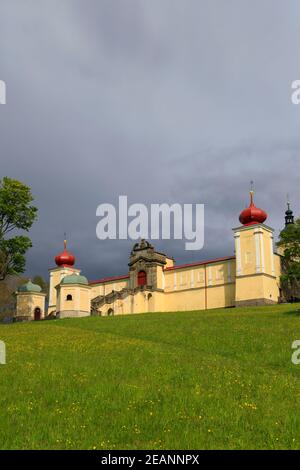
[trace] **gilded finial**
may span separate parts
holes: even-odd
[[[67,236],[65,231],[64,233],[64,249],[68,248],[67,247]]]
[[[287,205],[289,211],[290,209],[290,199],[289,194],[288,192],[286,196],[287,200]]]
[[[254,188],[254,182],[252,179],[250,182],[250,202],[251,206],[253,204]]]

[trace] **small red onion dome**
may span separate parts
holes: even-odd
[[[248,208],[244,209],[241,213],[239,217],[239,221],[245,226],[263,223],[267,218],[267,213],[263,210],[259,208],[256,207],[253,201],[253,191],[250,191],[250,204]]]
[[[62,252],[55,257],[55,261],[58,267],[59,266],[60,267],[73,266],[75,262],[75,258],[74,255],[67,250],[67,242],[68,241],[64,240],[64,248],[63,252]]]

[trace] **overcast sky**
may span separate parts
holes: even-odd
[[[232,227],[238,226],[238,215],[248,202],[249,180],[255,180],[255,202],[269,213],[267,223],[278,231],[283,226],[286,194],[290,193],[294,211],[299,214],[300,107],[291,103],[291,81],[300,78],[299,46],[300,42],[300,1],[264,0],[61,0],[0,0],[0,78],[7,84],[7,105],[0,105],[0,139],[1,175],[19,179],[31,186],[40,213],[30,233],[34,244],[27,257],[27,275],[47,274],[48,268],[54,266],[53,257],[61,250],[64,231],[68,233],[69,247],[77,259],[76,263],[90,279],[126,273],[131,241],[99,241],[96,237],[96,207],[103,202],[116,203],[119,195],[128,195],[129,203],[188,202],[205,204],[205,246],[201,252],[185,251],[183,241],[160,241],[154,245],[176,258],[178,263],[234,254]]]

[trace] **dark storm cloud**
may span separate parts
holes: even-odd
[[[157,246],[182,262],[233,253],[231,228],[238,223],[238,214],[248,201],[247,191],[251,178],[256,182],[256,202],[269,212],[269,224],[279,230],[282,224],[286,192],[290,192],[297,214],[299,195],[300,108],[290,103],[290,87],[292,80],[300,78],[296,46],[300,38],[298,23],[300,8],[298,1],[259,1],[107,0],[28,0],[0,0],[0,78],[7,82],[7,105],[0,107],[1,174],[21,179],[32,187],[39,209],[39,219],[31,231],[34,245],[28,257],[28,274],[47,273],[55,254],[60,250],[64,231],[68,232],[72,249],[85,273],[92,278],[126,272],[131,241],[100,241],[96,239],[96,207],[103,202],[116,202],[120,194],[128,195],[129,203],[174,202],[205,203],[205,249],[200,253],[184,252],[184,243],[160,241]]]

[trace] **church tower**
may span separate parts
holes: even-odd
[[[80,270],[75,268],[74,269],[75,259],[74,255],[67,250],[67,241],[65,238],[64,243],[64,250],[59,254],[55,257],[56,267],[49,270],[50,274],[49,299],[48,314],[56,312],[57,300],[57,291],[56,287],[59,285],[63,278],[69,275],[76,274],[80,275]]]
[[[278,256],[274,254],[273,241],[273,236],[274,230],[264,223],[267,218],[267,213],[254,205],[254,191],[251,187],[250,196],[250,206],[242,211],[239,218],[241,225],[234,229],[236,264],[236,296],[235,300],[236,306],[249,305],[260,305],[277,303],[279,298],[279,287],[280,261]]]
[[[288,197],[287,199],[287,209],[285,213],[285,227],[287,227],[289,225],[294,224],[294,217],[293,212],[290,207],[290,202]]]

